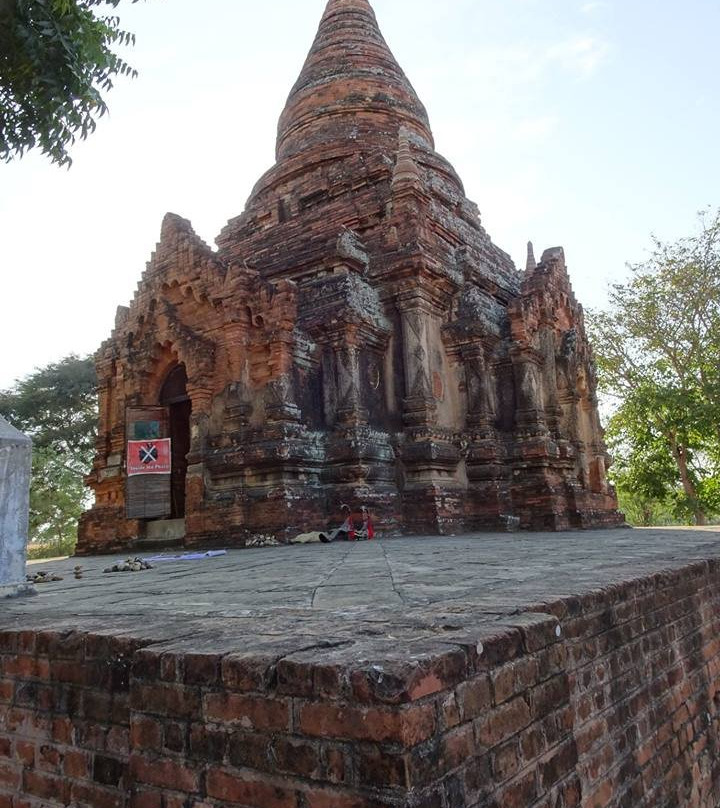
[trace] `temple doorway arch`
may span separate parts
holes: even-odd
[[[181,363],[170,370],[162,386],[159,397],[159,404],[168,410],[168,433],[171,440],[171,503],[170,518],[176,519],[185,518],[185,489],[188,463],[187,458],[190,448],[190,417],[192,410],[192,403],[187,391],[187,374],[185,365]]]

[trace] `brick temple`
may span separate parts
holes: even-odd
[[[562,248],[547,249],[537,262],[530,247],[526,269],[518,272],[508,254],[493,244],[451,164],[436,152],[426,110],[387,46],[368,0],[330,0],[305,64],[279,120],[275,165],[257,182],[244,211],[221,231],[215,251],[198,238],[188,221],[169,213],[162,224],[161,238],[129,307],[119,307],[114,330],[97,355],[100,419],[96,461],[88,480],[97,498],[80,522],[79,553],[111,551],[153,536],[182,535],[187,546],[216,541],[241,544],[256,533],[284,537],[337,522],[341,504],[369,508],[380,530],[447,533],[519,524],[522,529],[563,529],[614,525],[623,521],[606,475],[608,460],[597,408],[595,372],[580,305],[573,294]],[[168,467],[151,474],[129,474],[131,450],[156,452],[161,443],[170,454]]]

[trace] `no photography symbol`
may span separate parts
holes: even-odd
[[[158,459],[158,451],[155,444],[147,444],[139,449],[139,458],[141,462],[146,465],[156,462]]]

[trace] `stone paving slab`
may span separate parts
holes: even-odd
[[[122,557],[98,557],[58,561],[32,566],[65,576],[62,582],[41,585],[35,597],[0,601],[0,628],[32,627],[123,634],[222,652],[262,653],[263,648],[286,646],[289,653],[304,649],[353,646],[353,654],[365,650],[369,656],[390,658],[400,646],[430,651],[427,643],[448,642],[469,631],[475,638],[518,622],[518,616],[531,604],[548,603],[668,569],[678,569],[700,560],[720,557],[720,528],[700,529],[654,529],[535,534],[481,534],[450,537],[423,537],[382,539],[371,542],[297,546],[230,551],[226,556],[190,562],[164,562],[145,572],[104,574],[102,570]],[[75,581],[72,571],[77,562],[83,566],[84,579]]]

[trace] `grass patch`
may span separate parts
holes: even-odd
[[[75,537],[70,539],[49,542],[35,543],[28,545],[27,550],[27,560],[37,560],[67,556],[71,556],[74,554],[77,541]]]

